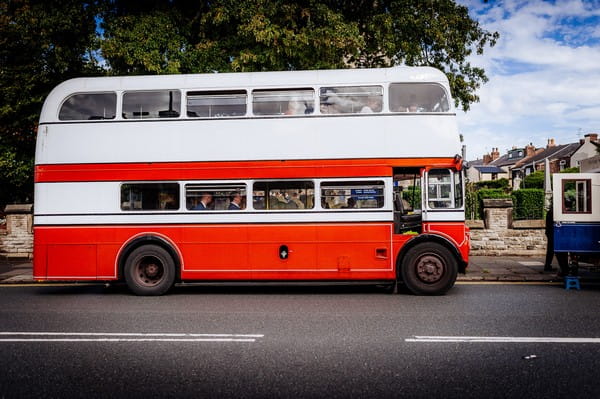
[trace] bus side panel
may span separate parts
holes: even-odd
[[[182,278],[194,278],[188,273],[197,271],[212,272],[232,272],[236,271],[245,272],[249,271],[248,250],[248,229],[245,225],[224,226],[202,225],[181,227],[181,240],[177,241],[184,257],[184,266],[182,270]]]
[[[40,238],[40,234],[42,234],[35,226],[33,230],[34,234],[34,252],[35,256],[33,258],[33,279],[47,279],[47,245],[43,244]]]
[[[34,274],[37,278],[46,278],[52,280],[113,280],[117,278],[117,258],[124,245],[140,235],[156,235],[174,243],[178,252],[182,255],[181,277],[185,280],[327,280],[394,279],[391,237],[391,224],[351,224],[282,224],[210,226],[106,226],[36,227],[36,254]]]
[[[250,263],[254,272],[253,277],[259,279],[270,279],[268,272],[313,272],[318,269],[316,259],[316,237],[317,225],[295,225],[275,225],[250,226]]]
[[[34,276],[43,278],[65,280],[81,280],[96,279],[97,273],[97,248],[96,244],[97,240],[95,229],[65,228],[51,228],[36,228],[34,237],[36,249],[43,249],[42,255],[35,263]]]
[[[423,232],[436,234],[448,239],[451,243],[455,245],[465,263],[468,263],[470,247],[470,235],[467,227],[464,222],[428,222],[423,224]]]
[[[362,224],[322,225],[319,229],[317,240],[318,250],[318,264],[320,269],[339,272],[380,271],[393,273],[392,233],[393,229],[393,224]]]

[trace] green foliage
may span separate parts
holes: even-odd
[[[0,147],[0,189],[0,203],[1,207],[0,212],[2,212],[5,204],[12,202],[23,202],[32,200],[33,174],[32,176],[33,164],[33,160],[30,156],[22,160],[16,153],[10,149]]]
[[[140,2],[132,7],[130,1],[117,1],[104,14],[104,39],[101,43],[102,52],[115,74],[151,74],[212,72],[344,68],[348,57],[357,52],[364,42],[355,21],[348,21],[337,11],[322,1],[278,1],[255,0],[246,1],[219,0],[191,3],[183,1],[157,1],[153,3]]]
[[[486,31],[468,15],[468,9],[450,0],[436,0],[427,2],[408,0],[301,0],[218,0],[192,2],[184,0],[156,0],[152,2],[115,0],[102,12],[104,37],[100,42],[102,53],[114,74],[148,74],[180,73],[343,68],[348,67],[376,67],[396,65],[431,66],[443,70],[448,77],[456,103],[466,110],[479,99],[475,92],[487,79],[483,69],[471,65],[467,60],[472,53],[482,54],[485,47],[495,45],[499,33]]]
[[[521,189],[528,189],[532,188],[539,189],[543,189],[545,174],[543,170],[539,171],[536,171],[532,173],[525,177],[521,183]]]
[[[543,189],[535,188],[525,188],[513,192],[512,195],[514,206],[514,215],[515,219],[542,219],[544,210],[544,193]]]
[[[95,17],[98,11],[97,4],[92,1],[66,0],[59,2],[50,1],[46,2],[27,0],[0,1],[0,171],[0,212],[7,202],[24,201],[26,197],[32,198],[32,170],[37,122],[44,99],[52,88],[64,80],[78,76],[95,74],[99,72],[92,60],[90,49],[95,37]]]
[[[475,188],[477,189],[490,188],[488,189],[497,188],[507,190],[509,187],[509,182],[507,178],[500,178],[502,179],[484,181],[480,181],[475,183]]]
[[[468,110],[471,103],[479,101],[479,97],[475,93],[482,83],[488,82],[484,69],[472,66],[467,59],[472,53],[481,54],[486,46],[494,46],[499,36],[497,32],[489,32],[480,27],[478,22],[469,17],[467,7],[459,5],[452,0],[417,1],[409,0],[374,0],[372,1],[350,1],[342,2],[345,15],[351,19],[357,21],[365,41],[365,47],[360,49],[359,57],[350,59],[361,66],[404,65],[423,65],[435,67],[444,71],[448,77],[456,105]]]
[[[481,54],[486,47],[495,45],[498,33],[485,31],[477,21],[469,17],[467,8],[449,0],[416,1],[410,0],[246,0],[200,0],[65,0],[61,1],[11,0],[0,2],[0,127],[1,190],[0,205],[32,195],[32,169],[37,123],[43,102],[51,89],[61,82],[73,77],[107,74],[157,74],[210,72],[315,69],[401,65],[420,65],[436,67],[446,72],[457,104],[465,110],[478,99],[475,92],[487,79],[483,69],[472,66],[466,59],[473,53]]]
[[[421,188],[414,186],[408,186],[402,193],[403,199],[407,201],[411,206],[414,210],[421,209]]]
[[[567,168],[557,173],[578,173],[580,172],[580,168],[578,167],[569,167],[571,168]]]
[[[489,189],[479,189],[476,193],[477,202],[478,216],[481,219],[483,219],[483,199],[496,199],[511,198],[510,194],[507,193],[506,190],[498,188],[491,188]]]

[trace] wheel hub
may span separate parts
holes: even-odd
[[[443,276],[445,269],[444,264],[437,256],[431,255],[423,255],[419,260],[417,264],[417,274],[420,280],[429,283],[433,283],[439,280]]]
[[[158,265],[154,263],[150,263],[145,266],[145,272],[146,276],[150,277],[154,277],[158,274],[159,270],[160,269]]]
[[[146,286],[153,286],[159,283],[163,277],[164,271],[164,267],[161,261],[157,258],[153,256],[147,256],[142,258],[137,265],[137,272],[136,279],[139,284]]]

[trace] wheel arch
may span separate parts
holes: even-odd
[[[180,280],[180,275],[183,264],[182,259],[182,255],[175,243],[167,237],[161,234],[152,232],[148,232],[138,234],[132,237],[123,245],[118,254],[116,263],[117,275],[119,280],[123,280],[123,269],[127,259],[132,251],[144,245],[152,244],[160,246],[167,251],[174,261],[176,270],[175,277],[177,281]]]
[[[458,249],[451,241],[444,237],[434,234],[421,234],[409,240],[401,249],[396,259],[396,274],[398,279],[401,279],[400,269],[403,261],[409,251],[418,244],[432,242],[438,243],[447,248],[456,259],[458,266],[458,272],[464,274],[466,271],[466,263],[462,258]]]

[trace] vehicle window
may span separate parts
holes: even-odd
[[[168,118],[174,118],[180,116],[181,95],[179,91],[175,90],[163,90],[159,91],[145,91],[125,92],[123,95],[123,118],[128,119]]]
[[[179,209],[179,184],[175,183],[130,183],[121,185],[121,210],[175,210]]]
[[[563,210],[564,213],[591,213],[591,206],[592,202],[591,195],[591,179],[574,180],[566,179],[562,181],[562,188]]]
[[[59,114],[59,120],[95,120],[114,119],[116,114],[116,93],[82,93],[73,95],[67,98],[62,105]]]
[[[314,183],[311,181],[278,181],[276,182],[255,182],[253,188],[253,205],[254,209],[263,210],[305,209],[310,209],[314,208]]]
[[[242,210],[246,209],[246,185],[238,183],[228,183],[226,184],[189,184],[185,185],[186,205],[187,210],[206,210],[229,211]]]
[[[321,206],[325,209],[349,209],[372,208],[382,208],[384,205],[384,181],[347,181],[325,182],[321,183]]]
[[[189,92],[187,95],[187,117],[204,117],[213,118],[223,117],[242,116],[246,114],[247,102],[247,96],[246,91],[241,90],[237,91],[221,91],[199,92]]]
[[[377,113],[382,111],[383,90],[381,86],[354,86],[352,87],[324,87],[320,88],[320,113],[325,114],[364,113]]]
[[[252,94],[253,98],[253,113],[256,115],[297,115],[312,114],[314,111],[314,93],[313,89],[286,89],[282,90],[276,89],[274,90],[254,90]]]
[[[455,207],[460,209],[463,205],[463,175],[462,171],[455,171],[454,174],[454,191]]]
[[[449,208],[453,207],[452,186],[452,176],[450,170],[444,169],[436,169],[428,171],[428,206],[433,209],[438,208]]]
[[[446,91],[441,85],[434,83],[391,83],[390,88],[389,97],[390,111],[395,112],[448,112],[450,109],[448,98]]]

